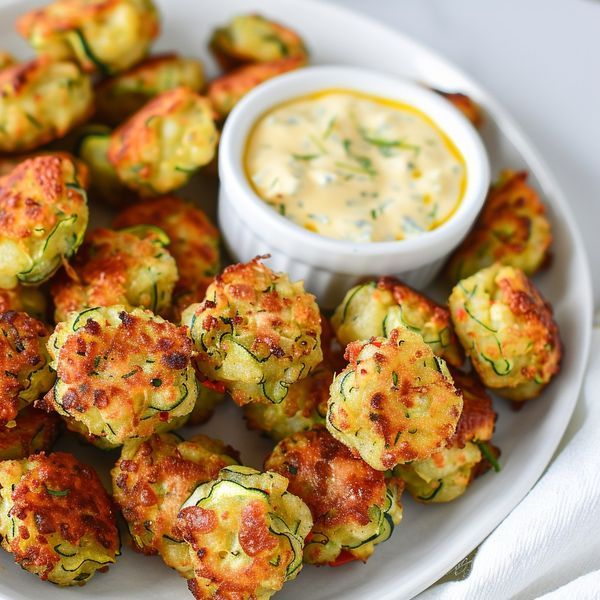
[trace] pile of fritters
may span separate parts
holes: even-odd
[[[221,125],[240,98],[261,82],[308,63],[308,50],[297,32],[257,14],[238,15],[215,31],[208,45],[225,73],[207,84],[201,61],[172,54],[149,54],[161,24],[152,0],[59,0],[22,16],[16,26],[37,54],[26,63],[0,51],[0,543],[24,569],[61,586],[80,585],[115,562],[121,547],[115,512],[120,510],[128,526],[128,543],[144,554],[156,554],[185,578],[195,598],[267,599],[298,574],[303,563],[338,566],[350,561],[366,561],[402,520],[402,490],[424,503],[448,502],[462,495],[477,475],[499,468],[499,450],[492,444],[496,415],[486,388],[517,403],[536,397],[560,369],[561,346],[551,308],[528,278],[548,262],[551,233],[544,207],[524,173],[503,171],[470,235],[449,260],[446,272],[454,286],[446,307],[388,276],[351,288],[329,319],[299,282],[271,271],[261,258],[221,269],[218,231],[198,206],[173,194],[201,170],[212,174]],[[183,438],[175,429],[209,420],[217,404],[227,396],[240,406],[248,425],[277,442],[260,471],[241,465],[239,453],[226,443],[198,434]],[[93,469],[68,453],[49,451],[62,433],[116,453],[110,495]],[[89,201],[119,207],[111,228],[87,229]],[[479,127],[483,111],[464,94],[440,92]]]

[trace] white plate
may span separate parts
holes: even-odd
[[[288,583],[277,598],[293,599],[360,598],[394,599],[411,597],[434,582],[480,543],[528,492],[547,466],[570,419],[578,395],[587,360],[592,318],[591,283],[584,251],[567,202],[539,156],[501,107],[456,67],[405,36],[363,16],[331,5],[305,0],[224,0],[199,2],[194,0],[161,0],[165,31],[156,47],[205,58],[212,73],[216,67],[205,51],[210,31],[236,13],[256,10],[294,26],[308,42],[314,63],[340,63],[369,67],[408,76],[435,86],[468,93],[485,107],[488,119],[482,133],[491,158],[493,172],[506,167],[529,169],[532,183],[542,191],[555,230],[554,262],[550,270],[536,278],[536,282],[553,305],[565,348],[562,372],[541,397],[514,414],[503,401],[496,401],[499,418],[495,442],[502,448],[502,472],[479,478],[463,498],[444,506],[420,506],[406,496],[404,518],[389,541],[379,547],[367,565],[351,564],[337,569],[305,567],[295,582]],[[140,556],[125,547],[123,555],[106,575],[99,574],[84,588],[60,590],[15,567],[9,554],[0,555],[0,599],[20,600],[41,597],[45,599],[82,598],[145,600],[156,598],[190,599],[184,581],[166,568],[157,557]],[[226,404],[203,430],[240,448],[244,461],[258,467],[271,445],[246,429],[234,405]],[[24,2],[0,8],[0,46],[24,55],[28,52],[25,45],[12,30],[15,18],[34,3]],[[109,465],[114,453],[99,461],[97,451],[74,444],[73,449],[83,460]],[[205,190],[197,196],[205,207],[211,202]]]

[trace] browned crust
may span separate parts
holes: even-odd
[[[482,108],[471,98],[465,94],[457,92],[448,92],[436,89],[433,91],[435,91],[451,103],[456,108],[471,122],[473,126],[479,129],[482,125],[484,120]]]
[[[49,414],[29,406],[24,409],[16,416],[16,427],[0,427],[0,455],[5,459],[21,459],[39,451],[49,451],[59,434],[61,427],[61,422],[56,414]]]

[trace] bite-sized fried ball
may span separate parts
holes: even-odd
[[[222,381],[238,404],[243,405],[253,401],[279,403],[287,396],[290,385],[307,376],[322,359],[320,343],[321,324],[319,311],[314,296],[304,291],[302,282],[291,283],[286,274],[273,272],[257,258],[248,263],[232,265],[223,271],[208,288],[205,302],[189,306],[182,315],[182,323],[188,327],[198,353],[196,360],[197,369],[208,379]]]
[[[26,458],[30,455],[42,451],[49,451],[59,435],[60,429],[60,419],[55,415],[46,413],[29,406],[19,413],[15,420],[16,425],[11,427],[4,426],[0,427],[0,461]]]
[[[527,182],[527,172],[523,171],[519,172],[507,170],[502,172],[498,181],[490,190],[485,205],[472,230],[452,256],[447,267],[447,275],[453,283],[470,276],[483,268],[488,267],[497,262],[522,269],[528,275],[532,275],[547,263],[549,258],[549,249],[552,242],[551,226],[546,214],[546,210],[537,193]]]
[[[55,306],[55,322],[65,321],[71,311],[80,312],[87,308],[120,304],[129,308],[138,307],[147,308],[158,314],[164,313],[170,306],[173,288],[177,279],[177,269],[173,258],[166,248],[169,242],[168,236],[160,229],[151,225],[141,225],[116,231],[100,228],[90,232],[76,257],[52,286],[51,291]]]
[[[93,108],[93,100],[91,83],[89,77],[81,73],[77,66],[70,62],[52,62],[46,59],[38,59],[0,70],[0,152],[22,152],[33,149],[63,136],[76,125],[88,118]]]
[[[424,460],[415,461],[397,466],[393,471],[405,481],[407,489],[415,499],[427,503],[448,502],[462,495],[476,476],[484,472],[490,465],[499,471],[499,466],[495,459],[496,448],[487,443],[492,439],[496,418],[491,399],[475,373],[467,374],[457,369],[450,369],[456,387],[463,394],[463,409],[455,434],[446,447]]]
[[[57,371],[57,380],[53,389],[46,394],[41,406],[82,422],[92,435],[106,438],[109,443],[122,444],[126,439],[151,436],[159,426],[191,413],[197,393],[194,370],[190,362],[192,345],[184,328],[176,326],[146,310],[113,306],[86,310],[81,313],[72,313],[67,321],[58,324],[48,343],[53,368]]]
[[[462,93],[454,92],[448,92],[436,89],[433,90],[442,96],[447,100],[465,116],[471,123],[474,127],[479,128],[483,125],[483,112],[481,106],[470,97]]]
[[[204,298],[207,288],[220,268],[219,244],[220,240],[219,232],[202,210],[192,204],[174,196],[145,200],[126,209],[117,216],[114,222],[114,227],[128,227],[144,224],[154,225],[164,230],[170,239],[170,243],[167,247],[176,262],[179,276],[173,294],[174,321],[180,321],[182,311],[193,303],[201,302]]]
[[[242,97],[258,85],[281,74],[300,68],[306,64],[306,58],[301,56],[260,63],[244,65],[220,77],[209,84],[207,94],[219,116],[225,118]]]
[[[201,62],[195,59],[181,57],[173,53],[151,56],[130,70],[114,77],[103,81],[96,89],[96,117],[102,121],[111,125],[117,125],[139,110],[150,100],[161,93],[171,89],[183,86],[197,92],[201,91],[205,84],[203,66]]]
[[[46,55],[54,60],[75,59],[86,72],[97,71],[104,75],[130,68],[145,56],[152,41],[159,34],[159,18],[152,0],[55,0],[42,8],[34,9],[21,17],[17,23],[18,31],[40,55]]]
[[[63,586],[83,584],[99,570],[105,571],[120,553],[120,540],[111,501],[94,470],[67,453],[59,452],[47,455],[41,453],[22,460],[0,461],[0,529],[2,547],[13,554],[16,561],[21,567],[45,580]]]
[[[461,366],[464,362],[464,352],[455,334],[447,307],[438,304],[392,277],[382,277],[377,282],[373,281],[356,286],[348,291],[343,301],[336,309],[332,319],[332,325],[341,344],[345,346],[351,342],[359,340],[366,340],[372,337],[386,337],[392,329],[399,327],[418,333],[437,355],[453,366]]]
[[[25,312],[37,319],[44,321],[47,313],[47,302],[45,294],[39,288],[23,286],[18,286],[11,289],[0,289],[0,313],[6,312],[11,310],[14,311]]]
[[[217,479],[200,485],[185,503],[177,518],[176,532],[188,545],[188,564],[180,571],[188,580],[188,587],[196,599],[237,598],[267,600],[289,580],[294,579],[301,569],[304,541],[312,526],[310,511],[302,500],[286,491],[288,480],[277,473],[269,472],[261,473],[248,467],[231,466],[222,469]]]
[[[23,312],[7,311],[0,314],[0,426],[12,423],[21,409],[30,404],[52,387],[55,377],[50,368],[48,352],[46,348],[49,332],[45,324]]]
[[[14,65],[17,64],[17,61],[13,55],[6,51],[0,51],[0,70],[5,69]]]
[[[458,282],[448,300],[456,332],[483,383],[500,395],[515,401],[522,401],[536,397],[560,369],[562,350],[558,329],[553,317],[552,307],[541,295],[533,284],[521,270],[498,263]]]
[[[156,434],[146,440],[128,440],[123,447],[120,458],[111,472],[114,498],[127,522],[136,549],[146,554],[160,554],[169,566],[181,568],[183,564],[189,564],[187,545],[174,532],[177,516],[183,504],[200,484],[217,478],[220,470],[227,466],[238,463],[239,455],[234,449],[217,440],[199,434],[186,441],[174,434]]]
[[[400,498],[403,488],[402,482],[395,478],[387,479],[383,473],[372,468],[360,458],[355,457],[349,449],[330,435],[324,427],[318,426],[311,430],[294,434],[279,443],[265,462],[265,469],[277,472],[289,480],[288,491],[301,498],[309,507],[314,523],[311,536],[304,549],[304,561],[308,563],[333,565],[350,560],[367,560],[374,551],[376,545],[387,540],[402,517]]]
[[[462,396],[454,387],[452,378],[443,359],[437,357],[419,335],[403,329],[393,329],[387,337],[349,343],[345,356],[350,364],[336,376],[331,387],[326,424],[329,432],[375,469],[383,471],[406,462],[425,459],[448,442],[454,434],[462,409]]]
[[[122,183],[143,195],[155,195],[167,193],[184,185],[199,168],[209,163],[215,155],[218,135],[213,118],[213,111],[209,100],[184,87],[180,87],[163,93],[156,97],[113,132],[109,146],[108,157]]]
[[[86,191],[87,173],[84,166],[67,155],[41,155],[21,162],[10,174],[0,178],[0,288],[13,288],[20,282],[26,284],[39,284],[51,277],[64,261],[75,253],[83,239],[88,221],[88,212]]]
[[[256,14],[242,14],[234,17],[226,26],[216,29],[210,41],[210,47],[223,69],[228,70],[245,63],[272,61],[287,58],[299,58],[307,59],[308,53],[304,44],[299,35],[287,27]]]

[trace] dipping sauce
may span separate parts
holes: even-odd
[[[258,195],[282,215],[309,230],[331,238],[356,242],[374,242],[406,239],[436,228],[452,215],[460,203],[465,189],[466,171],[464,159],[451,141],[428,116],[410,105],[349,90],[330,89],[286,102],[271,109],[258,120],[248,138],[245,155],[246,175]]]

